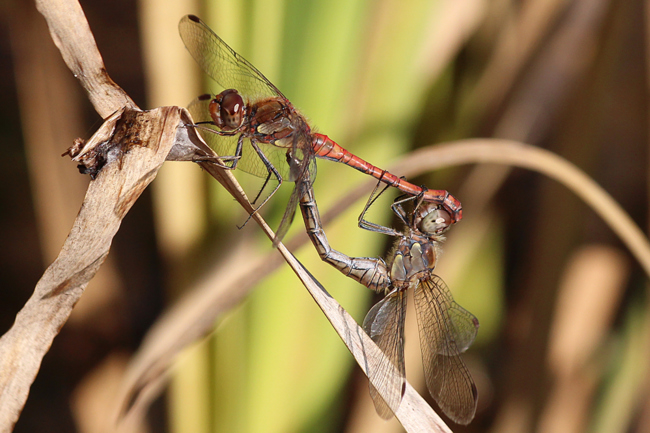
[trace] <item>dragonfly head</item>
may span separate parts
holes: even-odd
[[[414,222],[417,229],[422,233],[428,236],[433,236],[440,235],[446,231],[450,227],[453,222],[450,214],[444,209],[431,203],[424,203],[417,211]]]
[[[212,99],[209,105],[209,109],[210,115],[216,126],[223,130],[229,131],[238,129],[243,123],[245,116],[245,105],[243,99],[237,90],[233,89],[229,89],[222,92]]]

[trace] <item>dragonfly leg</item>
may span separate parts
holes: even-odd
[[[406,226],[413,227],[414,225],[414,218],[417,211],[424,201],[424,196],[427,190],[428,190],[425,186],[421,186],[422,192],[416,195],[403,194],[397,197],[391,205],[391,208],[394,212]],[[416,201],[413,210],[410,214],[410,218],[407,216],[407,212],[403,209],[403,204],[410,201]]]
[[[200,162],[204,161],[211,162],[222,168],[231,170],[236,168],[237,163],[242,156],[243,140],[243,136],[240,135],[235,153],[235,155],[226,155],[224,156],[220,155],[218,159],[210,156],[200,157],[194,158],[193,162]],[[190,124],[186,125],[202,131],[204,131],[222,136],[233,136],[241,133],[238,131],[218,131],[201,125],[208,124],[214,125],[215,122],[207,121],[205,122],[198,122],[195,124]],[[233,162],[229,165],[223,164],[222,162]]]
[[[237,227],[241,229],[246,226],[246,225],[254,214],[258,212],[277,191],[283,183],[283,179],[278,171],[268,159],[261,150],[255,141],[251,140],[251,144],[254,149],[264,164],[267,169],[269,173],[260,191],[256,197],[250,204],[254,204],[257,200],[266,186],[271,177],[275,176],[278,181],[278,184],[268,196],[264,200],[259,206],[257,206],[242,225]]]
[[[192,162],[209,162],[214,164],[223,169],[230,170],[235,169],[236,164],[228,165],[221,162],[231,162],[231,161],[235,162],[240,158],[235,156],[226,156],[222,157],[222,156],[217,157],[209,156],[202,156],[198,157],[192,158]]]
[[[268,159],[262,151],[257,144],[255,140],[251,140],[251,144],[257,154],[264,164],[268,172],[268,175],[260,191],[255,199],[252,203],[255,203],[270,180],[274,176],[278,180],[278,184],[273,190],[255,210],[256,211],[260,209],[279,189],[283,182],[283,178],[275,167]]]
[[[259,198],[266,187],[268,183],[273,175],[273,174],[270,170],[262,186],[259,190],[256,196],[252,202],[251,203],[251,204],[255,204]]]
[[[299,203],[308,234],[322,260],[330,264],[347,276],[355,280],[374,291],[383,292],[391,285],[388,269],[384,260],[380,258],[356,257],[351,257],[331,248],[323,229],[319,213],[309,178],[299,181],[300,195]]]
[[[240,134],[239,138],[238,136],[237,146],[235,150],[235,154],[229,158],[232,158],[232,163],[230,167],[232,170],[236,169],[238,163],[242,156],[244,140],[244,138],[243,134]]]
[[[365,216],[368,210],[375,202],[391,185],[386,185],[378,194],[377,191],[383,180],[383,174],[379,179],[379,180],[368,199],[368,200],[362,212],[358,218],[358,226],[363,229],[375,232],[382,233],[393,236],[401,236],[402,234],[394,229],[370,222],[365,219]]]

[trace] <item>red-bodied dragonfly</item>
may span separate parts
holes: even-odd
[[[316,171],[314,157],[321,158],[344,163],[408,194],[421,196],[424,201],[442,205],[449,214],[453,224],[462,218],[461,203],[445,190],[429,190],[410,183],[355,156],[324,135],[312,131],[306,120],[282,93],[258,70],[230,47],[201,20],[192,14],[181,18],[179,25],[180,35],[187,49],[203,70],[225,90],[213,97],[209,95],[201,95],[190,104],[189,109],[203,138],[228,164],[226,168],[237,168],[266,179],[265,185],[272,178],[277,179],[279,185],[261,202],[260,208],[276,192],[283,180],[298,181],[309,174],[313,182]],[[295,188],[277,234],[279,240],[286,233],[299,198]]]
[[[398,238],[389,266],[380,258],[352,258],[331,248],[321,226],[320,218],[310,185],[306,181],[301,188],[300,205],[309,235],[321,258],[352,278],[372,289],[387,295],[368,312],[363,323],[364,330],[382,350],[386,356],[382,365],[368,373],[371,380],[370,393],[378,413],[382,418],[389,419],[400,405],[403,396],[405,380],[404,345],[404,329],[408,290],[413,288],[426,383],[428,390],[445,414],[456,423],[467,424],[473,419],[477,407],[478,393],[470,373],[460,356],[474,342],[479,326],[477,318],[455,302],[447,286],[441,278],[433,273],[444,234],[452,222],[450,215],[441,205],[423,202],[417,196],[395,201],[391,208],[407,228],[402,232],[365,221],[365,213],[376,197],[371,196],[359,220],[361,227]],[[415,202],[413,212],[405,212],[404,205],[408,201]],[[400,373],[396,375],[385,375],[390,369],[389,363]],[[383,399],[373,383],[377,384],[389,398]]]

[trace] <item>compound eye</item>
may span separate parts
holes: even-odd
[[[220,105],[220,117],[225,129],[236,129],[240,127],[243,121],[244,107],[244,103],[242,98],[236,90],[222,92],[222,97]]]
[[[438,208],[433,210],[422,218],[418,228],[419,228],[421,232],[431,235],[436,234],[440,234],[447,230],[452,223],[451,215],[443,209]]]
[[[243,124],[245,113],[245,109],[243,99],[235,89],[228,89],[215,96],[215,98],[210,101],[208,109],[214,124],[221,129],[228,131],[237,129]]]

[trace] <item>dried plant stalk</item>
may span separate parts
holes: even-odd
[[[37,284],[34,293],[17,316],[12,327],[0,340],[0,431],[11,431],[27,398],[29,388],[39,370],[42,359],[90,281],[107,256],[113,237],[119,228],[121,221],[145,188],[154,178],[174,143],[176,132],[181,116],[181,110],[176,107],[167,107],[147,112],[138,112],[130,119],[139,133],[140,144],[132,146],[127,152],[115,152],[115,159],[103,169],[98,177],[90,184],[83,204],[72,229],[58,257],[47,269]],[[110,140],[116,125],[121,116],[115,114],[100,129],[94,138],[100,142]]]

